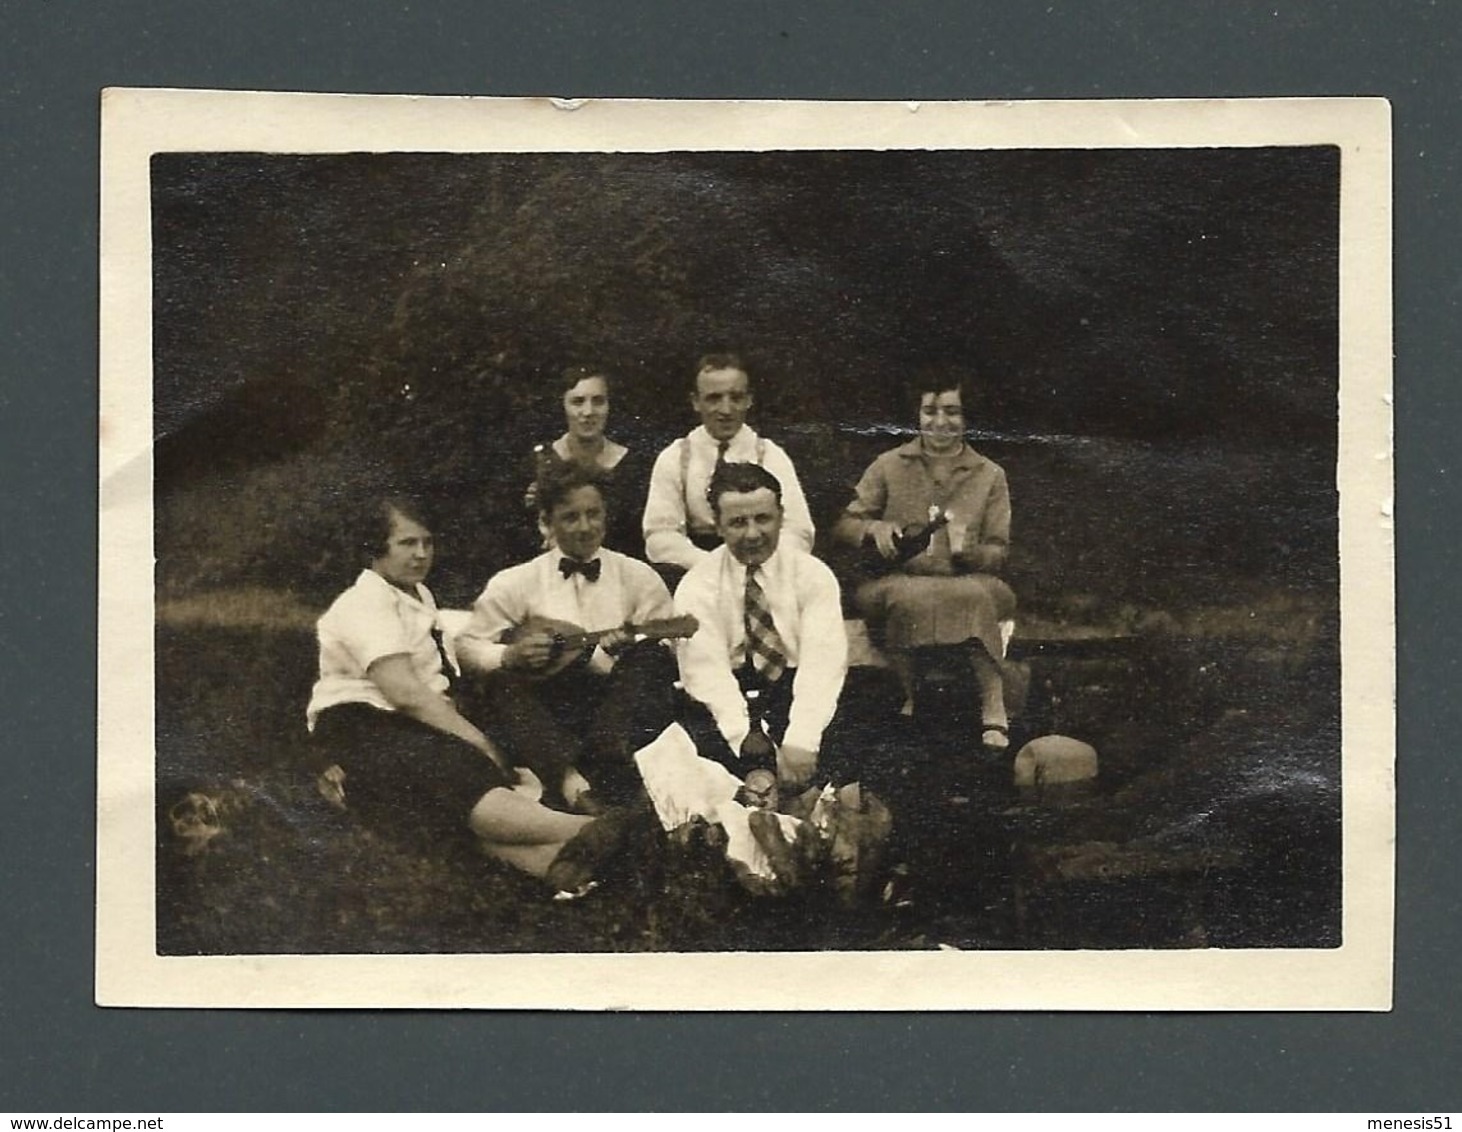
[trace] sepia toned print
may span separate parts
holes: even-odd
[[[1377,102],[860,105],[566,103],[112,91],[104,115],[102,563],[98,999],[116,1003],[763,1008],[1385,1008],[1390,998],[1391,674],[1387,114]],[[411,755],[383,770],[381,723],[413,733]],[[405,602],[411,641],[380,643],[379,611]],[[378,546],[361,507],[388,504]],[[397,678],[436,697],[420,710]]]

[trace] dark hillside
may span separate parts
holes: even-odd
[[[527,450],[561,424],[543,384],[567,361],[601,358],[619,373],[611,432],[647,452],[690,425],[686,386],[695,356],[712,348],[744,351],[757,378],[757,424],[794,451],[822,519],[832,518],[867,459],[913,422],[899,388],[912,367],[941,364],[971,372],[975,441],[1009,463],[1030,561],[1057,565],[1150,527],[1169,538],[1134,575],[1187,577],[1195,560],[1249,583],[1329,585],[1333,575],[1337,221],[1335,153],[1326,149],[1194,151],[559,155],[162,155],[155,160],[157,484],[164,588],[268,580],[328,591],[339,579],[318,577],[330,522],[344,495],[381,481],[424,490],[445,505],[463,575],[478,578],[495,567],[494,532],[520,520],[515,505]],[[208,483],[222,479],[243,498],[245,521],[219,524]],[[1078,501],[1099,537],[1086,536],[1042,512]],[[166,552],[177,539],[207,555],[208,571]],[[1048,490],[1048,465],[1080,478]]]

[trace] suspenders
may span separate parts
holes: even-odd
[[[681,481],[682,501],[685,515],[684,530],[688,538],[701,549],[710,549],[705,546],[699,546],[698,540],[710,537],[702,532],[697,532],[691,515],[688,476],[690,457],[690,448],[687,436],[679,439],[679,464]]]
[[[682,485],[682,492],[686,510],[686,525],[687,531],[691,530],[690,507],[690,499],[688,479],[691,452],[687,437],[683,437],[678,440],[679,450],[679,466]],[[758,435],[755,444],[755,453],[754,464],[763,467],[766,449],[766,439]]]

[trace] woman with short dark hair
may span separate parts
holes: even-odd
[[[912,650],[926,646],[967,645],[981,710],[981,743],[987,751],[1002,752],[1009,748],[1008,725],[999,663],[1004,651],[1000,623],[1014,617],[1015,595],[999,575],[1009,554],[1011,501],[1004,470],[966,445],[963,394],[959,380],[936,375],[917,383],[918,437],[878,457],[864,473],[834,535],[846,545],[863,546],[883,564],[882,575],[859,583],[854,599],[869,624],[870,636],[881,646],[905,687],[904,713],[912,712]]]
[[[646,462],[624,445],[609,438],[605,433],[610,407],[613,378],[603,366],[574,365],[563,370],[555,386],[561,400],[566,430],[555,440],[535,446],[532,481],[525,495],[525,506],[537,517],[542,505],[536,497],[537,484],[558,479],[567,468],[578,468],[590,474],[624,503],[616,508],[605,536],[606,547],[639,558],[643,558],[643,535],[640,529],[639,510],[647,490],[648,476]],[[539,528],[547,546],[547,531]]]
[[[346,807],[369,823],[398,834],[451,837],[470,829],[489,854],[572,893],[586,888],[599,857],[608,850],[611,830],[585,817],[551,810],[539,801],[543,786],[531,770],[512,766],[489,738],[458,711],[449,693],[455,669],[447,654],[434,598],[424,583],[435,558],[433,536],[421,508],[411,500],[393,495],[373,501],[363,514],[360,545],[367,563],[353,585],[340,595],[318,622],[319,672],[307,710],[308,727],[325,761],[343,770]]]

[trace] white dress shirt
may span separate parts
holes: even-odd
[[[673,564],[688,570],[710,553],[695,546],[688,536],[688,529],[714,531],[714,518],[706,493],[716,463],[719,446],[702,425],[661,451],[653,466],[643,520],[647,556],[651,562]],[[791,460],[782,448],[760,437],[748,426],[743,426],[727,445],[726,462],[759,463],[781,483],[784,515],[782,539],[811,553],[815,531],[807,503]]]
[[[817,558],[784,541],[761,568],[759,578],[790,667],[794,665],[793,702],[783,744],[816,752],[836,710],[847,669],[847,642],[838,584],[831,570]],[[675,594],[675,610],[695,616],[700,624],[696,634],[679,645],[679,671],[685,690],[709,709],[733,752],[738,752],[750,729],[749,711],[734,674],[746,658],[744,625],[746,570],[724,546],[708,553],[683,578]]]
[[[564,555],[556,549],[494,575],[475,603],[469,623],[455,641],[459,662],[487,672],[502,668],[507,645],[500,642],[503,635],[535,616],[567,621],[590,633],[617,628],[628,622],[640,623],[674,615],[668,588],[652,568],[637,559],[603,548],[593,558],[601,563],[601,575],[594,583],[577,573],[565,578],[558,566]],[[592,670],[607,674],[613,661],[596,646],[589,663]]]
[[[388,656],[407,655],[418,679],[435,693],[446,693],[449,684],[432,631],[438,624],[438,612],[432,593],[422,584],[415,585],[415,594],[407,594],[371,569],[364,569],[350,588],[340,595],[316,624],[320,651],[319,674],[307,710],[307,724],[312,731],[319,713],[327,708],[348,703],[364,703],[388,712],[396,710],[367,673],[372,663]]]

